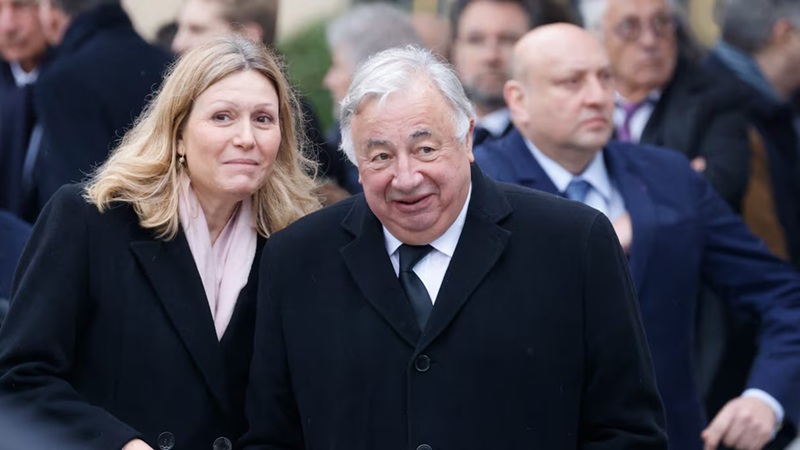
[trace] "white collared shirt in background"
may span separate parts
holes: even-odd
[[[644,130],[662,94],[661,90],[653,90],[647,97],[644,104],[635,111],[629,123],[629,129],[632,143],[639,143]],[[623,126],[625,119],[624,103],[628,101],[617,92],[615,96],[613,120],[617,129]]]
[[[486,115],[480,119],[476,119],[475,127],[483,127],[491,134],[493,138],[497,138],[502,137],[504,133],[508,128],[511,121],[509,108],[505,107]]]
[[[543,153],[531,142],[525,139],[526,145],[559,192],[564,192],[573,178],[584,179],[591,185],[584,203],[600,211],[612,221],[626,212],[624,200],[618,190],[611,181],[604,163],[602,150],[598,152],[582,174],[576,176],[569,172],[558,163]]]
[[[22,87],[29,84],[33,84],[37,80],[39,72],[38,69],[35,69],[30,72],[26,72],[16,63],[10,63],[9,66],[17,87]]]

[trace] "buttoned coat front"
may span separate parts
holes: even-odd
[[[0,332],[0,405],[31,419],[31,429],[20,433],[49,433],[68,448],[68,443],[82,449],[99,450],[120,449],[129,440],[139,437],[158,450],[158,436],[166,432],[175,438],[172,450],[211,450],[216,439],[223,436],[234,442],[245,428],[243,400],[251,352],[257,273],[253,268],[222,340],[218,341],[204,289],[184,233],[169,241],[155,239],[152,231],[141,228],[132,207],[119,203],[103,213],[82,198],[80,185],[62,187],[39,218],[21,261],[8,316]],[[265,241],[260,238],[255,262]]]
[[[664,418],[629,274],[611,226],[602,215],[582,205],[523,188],[496,184],[473,166],[471,197],[465,223],[426,327],[421,333],[387,254],[381,225],[361,194],[306,217],[272,237],[264,250],[260,278],[269,280],[259,291],[253,361],[247,399],[249,430],[242,442],[245,449],[391,450],[396,449],[476,450],[481,449],[665,449]]]

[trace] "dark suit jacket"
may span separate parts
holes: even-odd
[[[0,325],[2,323],[8,308],[8,300],[10,296],[12,280],[17,263],[24,246],[30,233],[30,226],[13,215],[5,211],[0,211]]]
[[[698,65],[682,59],[678,64],[673,79],[666,87],[643,131],[640,142],[679,150],[691,159],[701,155],[708,161],[704,175],[722,197],[735,211],[739,211],[749,174],[749,156],[746,109],[746,100],[731,84],[719,79]]]
[[[21,218],[25,212],[24,193],[22,181],[23,165],[34,123],[33,98],[33,86],[18,87],[11,72],[9,64],[0,60],[0,209],[7,210]]]
[[[257,329],[247,403],[250,429],[243,441],[246,449],[507,449],[664,449],[663,418],[629,276],[613,230],[602,215],[580,205],[517,187],[497,184],[473,168],[472,195],[465,224],[425,330],[421,334],[386,251],[381,224],[360,194],[304,218],[271,238],[262,258],[261,276],[271,281],[259,291]]]
[[[800,279],[790,266],[772,256],[706,182],[693,171],[684,157],[673,151],[646,146],[611,143],[604,149],[604,159],[611,178],[624,199],[633,226],[633,241],[629,257],[630,268],[640,301],[642,317],[653,357],[658,384],[666,409],[670,448],[676,450],[702,449],[700,433],[708,422],[695,381],[693,367],[693,341],[698,292],[701,279],[706,280],[732,305],[758,316],[761,321],[761,351],[754,365],[748,385],[768,392],[782,404],[789,418],[797,418],[800,411],[800,326]],[[557,189],[526,146],[519,132],[515,131],[506,138],[475,151],[476,161],[487,174],[496,179],[552,193]]]
[[[244,429],[244,391],[251,353],[257,283],[256,263],[242,292],[224,339],[218,342],[204,289],[184,234],[170,241],[155,240],[151,232],[140,227],[132,207],[120,204],[101,214],[81,197],[80,185],[72,185],[62,188],[43,211],[20,262],[9,314],[0,334],[0,406],[9,405],[21,415],[37,417],[41,425],[86,449],[119,449],[130,440],[139,436],[155,449],[158,434],[170,431],[175,437],[174,450],[210,449],[216,438],[226,436],[234,442]],[[259,239],[257,258],[265,240]]]
[[[39,209],[61,185],[82,180],[96,165],[103,162],[110,151],[139,114],[150,94],[160,85],[162,74],[170,59],[166,53],[148,44],[136,34],[126,14],[119,5],[104,5],[78,15],[70,25],[51,63],[41,74],[36,86],[35,104],[37,117],[44,130],[34,173],[36,188],[36,203]]]

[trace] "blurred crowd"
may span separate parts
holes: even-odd
[[[384,49],[409,46],[425,47],[454,69],[474,108],[472,143],[479,167],[498,180],[561,194],[567,191],[556,182],[540,184],[542,159],[530,170],[525,159],[502,155],[514,148],[546,147],[568,123],[569,98],[553,97],[551,106],[536,109],[528,77],[547,66],[513,57],[516,43],[532,29],[555,23],[572,23],[595,35],[603,48],[566,48],[565,53],[608,56],[607,78],[613,89],[613,133],[608,146],[664,147],[688,166],[713,192],[686,186],[695,183],[656,159],[630,195],[651,196],[640,209],[613,173],[606,195],[601,185],[578,199],[608,214],[628,255],[670,427],[690,417],[706,423],[742,395],[764,399],[778,422],[768,448],[789,448],[800,411],[800,394],[786,397],[751,386],[753,378],[782,375],[784,358],[800,359],[768,343],[784,339],[774,317],[800,310],[800,299],[789,298],[779,281],[795,277],[800,265],[800,2],[789,0],[717,0],[715,15],[721,34],[709,49],[695,39],[680,6],[668,0],[455,0],[447,16],[408,12],[390,3],[359,3],[326,24],[326,38],[332,61],[322,82],[331,94],[336,121],[324,130],[312,105],[298,93],[304,128],[298,146],[313,163],[307,171],[317,179],[315,195],[326,206],[362,192],[360,169],[339,150],[345,143],[337,112],[359,66]],[[233,34],[272,46],[276,38],[277,0],[184,0],[174,23],[164,27],[153,44],[138,35],[118,0],[0,0],[0,322],[8,309],[14,269],[39,214],[62,185],[80,182],[95,173],[147,106],[176,59],[217,36]],[[577,92],[590,65],[537,81]],[[689,305],[674,322],[666,315],[648,320],[646,310],[658,302]],[[759,241],[749,242],[732,224],[742,222]],[[613,149],[605,153],[609,173],[626,166],[610,162]],[[632,155],[626,165],[651,164]],[[570,161],[571,146],[565,145],[563,161]],[[615,195],[625,201],[615,214]],[[755,263],[775,257],[774,266]],[[683,339],[667,338],[678,328]]]

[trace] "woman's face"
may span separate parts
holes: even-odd
[[[281,132],[279,120],[279,99],[272,82],[256,71],[249,70],[230,75],[212,85],[197,98],[178,141],[178,153],[185,157],[193,189],[204,207],[222,206],[234,204],[253,194],[263,186],[272,169],[281,141]]]

